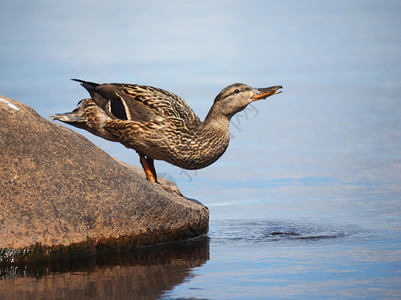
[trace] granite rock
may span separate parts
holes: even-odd
[[[146,180],[142,170],[127,165],[113,158],[79,134],[61,125],[48,121],[40,116],[31,108],[15,100],[0,95],[0,246],[5,260],[4,249],[31,249],[36,249],[36,253],[57,253],[62,256],[73,249],[79,249],[93,253],[100,249],[129,248],[156,243],[193,238],[207,233],[209,214],[208,209],[196,201],[180,196]]]

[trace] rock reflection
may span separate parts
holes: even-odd
[[[156,299],[164,292],[183,282],[191,274],[191,270],[204,264],[209,258],[209,239],[205,237],[196,240],[177,243],[127,252],[112,253],[79,260],[59,262],[43,265],[14,266],[0,269],[1,274],[0,287],[0,295],[6,299],[30,299],[34,298],[67,299],[77,298],[94,299],[110,298],[149,299]]]

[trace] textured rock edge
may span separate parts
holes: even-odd
[[[170,244],[170,243],[199,238],[207,234],[208,230],[208,220],[205,219],[196,229],[188,225],[180,230],[171,231],[162,228],[153,232],[146,232],[139,234],[135,234],[116,237],[102,238],[98,239],[90,238],[82,242],[74,243],[67,245],[57,245],[49,246],[36,243],[25,248],[14,249],[10,248],[0,248],[0,267],[15,265],[22,265],[36,263],[45,263],[57,260],[68,260],[82,257],[123,251],[143,248],[149,246],[159,246],[162,244]]]

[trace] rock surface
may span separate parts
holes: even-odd
[[[148,182],[143,173],[114,159],[82,136],[61,125],[50,122],[40,116],[31,108],[15,100],[0,95],[0,251],[0,262],[6,260],[5,249],[16,249],[38,254],[62,256],[75,250],[92,253],[102,249],[121,249],[169,241],[191,238],[207,233],[209,214],[208,209],[199,203],[166,191],[159,186]]]

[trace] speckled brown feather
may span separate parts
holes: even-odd
[[[153,159],[163,160],[185,169],[199,169],[214,163],[225,151],[229,143],[229,123],[232,115],[244,109],[251,101],[262,99],[280,92],[281,86],[277,86],[265,89],[253,89],[243,84],[234,84],[222,90],[215,100],[204,122],[202,122],[199,118],[182,98],[165,90],[149,86],[113,83],[107,84],[98,84],[80,80],[76,80],[90,92],[91,99],[83,99],[72,113],[54,115],[53,118],[87,130],[96,135],[112,141],[117,141],[129,148],[135,149],[142,158],[146,157],[150,165],[153,165]],[[151,171],[156,176],[155,171]]]

